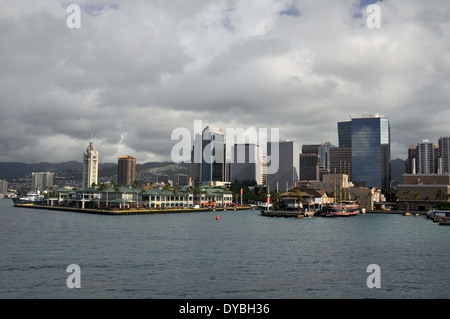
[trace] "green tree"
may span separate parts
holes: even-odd
[[[411,190],[407,189],[409,190],[404,191],[403,194],[404,195],[408,198],[409,198],[412,193]]]
[[[139,187],[139,184],[137,180],[136,180],[132,183],[131,187],[134,189]]]
[[[302,204],[304,201],[304,199],[300,191],[297,191],[296,193],[297,199],[296,197],[297,204]]]
[[[446,193],[441,189],[439,189],[436,193],[436,200],[443,201],[443,200],[447,200],[447,198],[448,198]]]
[[[277,202],[281,199],[281,193],[278,191],[275,191],[271,192],[271,199],[272,201]]]

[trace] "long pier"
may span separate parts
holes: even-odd
[[[133,215],[156,214],[183,213],[202,212],[236,211],[247,210],[252,208],[249,206],[235,207],[205,208],[189,208],[167,209],[113,209],[77,208],[73,207],[53,206],[42,205],[32,204],[19,204],[21,203],[13,205],[16,207],[38,209],[62,211],[91,214],[120,216],[123,215]]]

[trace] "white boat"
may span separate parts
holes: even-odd
[[[28,192],[26,197],[16,198],[12,198],[14,204],[22,204],[41,203],[44,198],[44,196],[39,193],[41,192],[38,191],[36,192]]]
[[[450,210],[445,210],[433,209],[429,211],[428,210],[427,218],[429,218],[433,220],[438,221],[440,217],[441,218],[450,217]]]

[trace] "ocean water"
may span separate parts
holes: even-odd
[[[450,298],[450,227],[441,226],[423,217],[368,214],[345,218],[324,218],[318,217],[298,219],[262,217],[259,211],[237,211],[119,216],[105,216],[66,212],[15,208],[11,200],[3,199],[0,204],[0,298],[39,298],[64,299],[68,298],[199,299],[251,299],[377,298],[390,299],[417,298],[421,299]],[[80,266],[80,288],[68,288],[66,281],[70,274],[66,268],[72,264]],[[380,288],[369,288],[367,267],[373,263],[380,267]]]

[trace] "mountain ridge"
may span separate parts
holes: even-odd
[[[81,177],[82,166],[82,162],[72,161],[67,162],[53,163],[46,162],[36,163],[8,162],[0,162],[0,179],[9,178],[19,178],[30,174],[33,172],[44,172],[49,171],[55,173],[63,173],[69,171],[73,173],[77,171]],[[171,162],[149,162],[141,164],[136,164],[136,172],[146,171],[148,173],[156,169],[160,168],[159,173],[164,174],[166,170],[163,169],[168,166],[173,171],[178,171],[182,173],[188,174],[190,165],[190,163],[182,163],[178,164]],[[117,175],[117,163],[99,163],[99,178],[104,177]],[[177,165],[176,167],[172,165]]]

